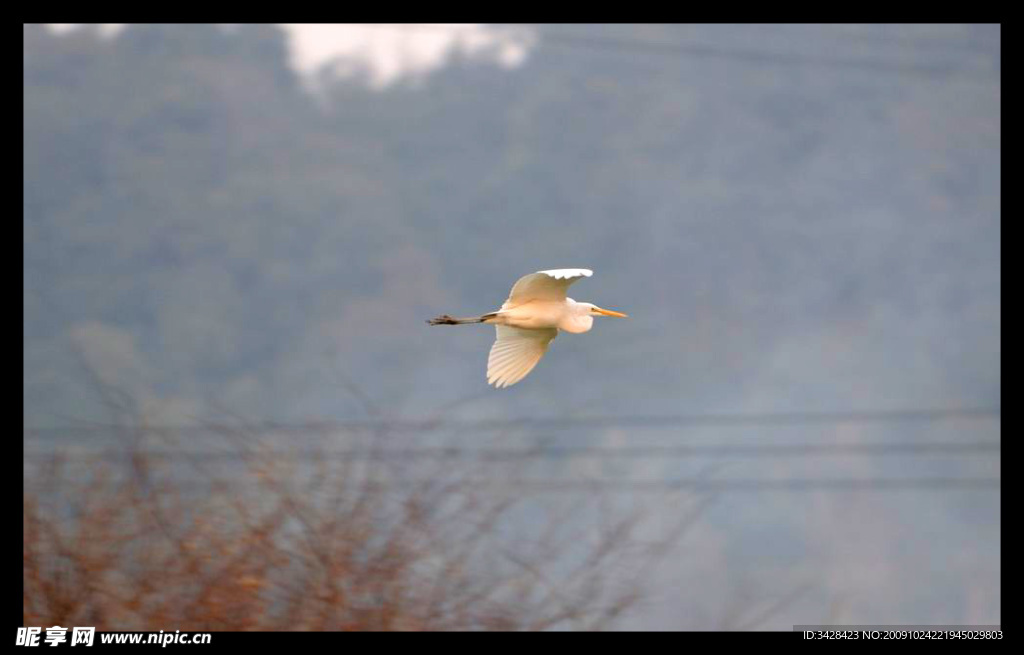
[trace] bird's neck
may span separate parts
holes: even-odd
[[[566,332],[575,333],[583,333],[587,332],[592,328],[594,317],[589,313],[589,309],[580,305],[571,299],[567,299],[571,311],[567,312],[561,321],[558,327]]]

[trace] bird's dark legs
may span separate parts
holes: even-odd
[[[450,325],[467,324],[480,323],[484,322],[484,317],[464,318],[456,318],[446,314],[427,321],[428,325]]]

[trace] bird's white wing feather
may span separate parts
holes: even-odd
[[[492,346],[488,360],[487,378],[489,384],[493,384],[498,388],[512,385],[524,378],[536,365],[544,355],[550,343],[557,335],[557,328],[535,329],[524,329],[503,325],[496,325],[496,340]]]
[[[501,309],[508,309],[517,305],[534,300],[564,301],[569,286],[578,280],[592,275],[592,271],[588,269],[555,269],[553,270],[541,271],[524,276],[517,281],[510,292],[510,296],[503,305]]]

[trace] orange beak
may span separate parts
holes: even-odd
[[[598,313],[602,315],[611,317],[624,318],[628,317],[628,315],[624,313],[619,312],[595,307],[594,310]]]

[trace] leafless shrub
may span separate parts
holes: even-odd
[[[382,434],[364,435],[360,457],[319,457],[311,464],[270,449],[246,426],[220,431],[222,450],[194,453],[177,436],[130,421],[113,448],[102,455],[50,460],[28,480],[24,500],[23,625],[94,625],[100,630],[489,630],[598,629],[609,628],[639,599],[644,575],[676,533],[655,544],[639,544],[632,538],[641,515],[609,508],[593,498],[536,501],[486,484],[451,462],[396,462],[372,456]]]

